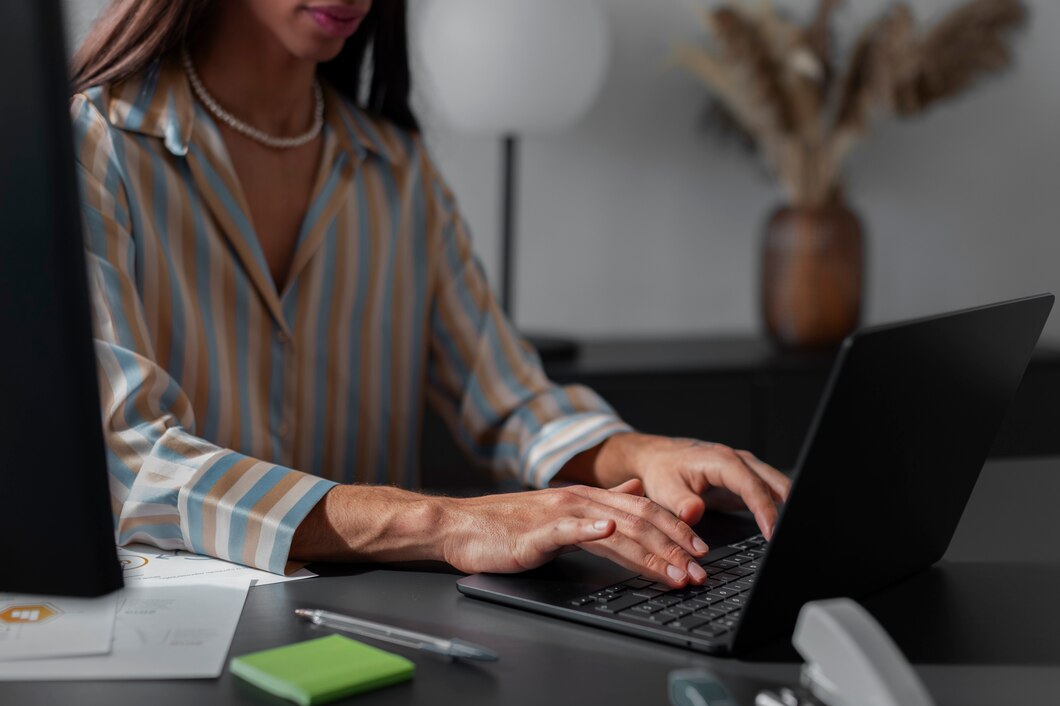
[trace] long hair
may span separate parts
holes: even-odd
[[[75,94],[93,86],[119,82],[144,70],[153,62],[194,41],[206,25],[217,0],[113,0],[90,31],[74,56],[72,70],[72,87]],[[340,92],[368,112],[409,130],[418,131],[418,124],[409,104],[411,82],[408,57],[406,0],[376,0],[355,34],[348,40],[335,58],[320,65],[317,71]],[[370,76],[366,99],[361,101],[362,85],[369,48],[371,52]]]

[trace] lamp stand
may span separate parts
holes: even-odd
[[[516,198],[519,145],[518,138],[512,134],[506,134],[502,139],[502,173],[503,177],[501,213],[501,265],[500,302],[503,312],[514,325],[514,269],[513,262],[516,256],[515,235]],[[525,334],[526,338],[537,351],[543,360],[561,360],[575,358],[577,351],[576,343],[571,339],[559,337]]]
[[[502,309],[509,320],[513,320],[513,272],[512,263],[515,253],[514,233],[516,174],[518,158],[518,138],[510,133],[502,137],[502,190],[501,227],[501,267],[500,296]]]

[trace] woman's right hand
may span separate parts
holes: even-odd
[[[637,478],[609,490],[585,486],[574,486],[463,499],[446,499],[441,517],[440,536],[444,560],[459,570],[469,573],[489,572],[510,573],[536,568],[564,552],[579,548],[609,559],[626,568],[673,587],[703,583],[707,574],[696,560],[707,553],[708,547],[683,521],[643,495],[643,487]]]

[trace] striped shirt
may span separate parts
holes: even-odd
[[[194,99],[178,64],[169,60],[122,84],[90,89],[72,100],[105,436],[117,540],[192,551],[282,573],[296,527],[336,482],[417,486],[417,443],[425,401],[432,403],[468,454],[500,475],[520,477],[527,485],[545,486],[569,458],[628,428],[598,396],[581,386],[558,387],[546,380],[535,352],[515,333],[495,303],[456,206],[417,135],[370,117],[328,86],[321,166],[282,292],[275,287],[217,125]]]

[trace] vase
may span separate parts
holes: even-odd
[[[773,213],[766,226],[761,252],[761,304],[766,329],[773,340],[785,348],[796,349],[826,348],[835,346],[858,326],[861,310],[864,263],[862,229],[857,215],[840,203],[817,207],[782,207]]]

